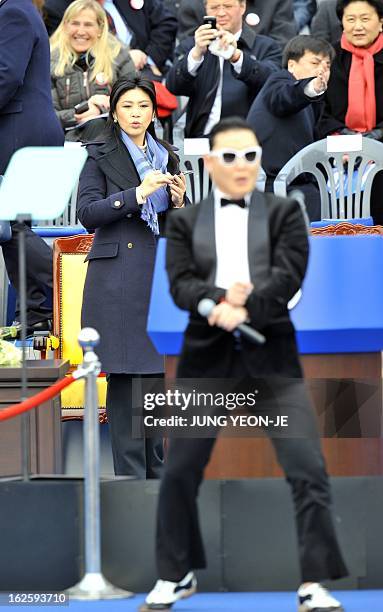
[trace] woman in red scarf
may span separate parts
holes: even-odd
[[[383,36],[382,32],[383,12],[383,0],[337,0],[337,13],[343,27],[343,33],[340,41],[335,47],[336,57],[332,65],[330,78],[325,98],[325,107],[319,128],[321,137],[335,133],[349,134],[360,132],[366,137],[383,141]],[[374,181],[371,202],[371,208],[375,223],[383,224],[383,173],[378,173]]]

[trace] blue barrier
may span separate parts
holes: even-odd
[[[383,257],[383,237],[376,235],[310,237],[310,256],[308,269],[302,290],[302,297],[291,313],[292,319],[297,331],[297,339],[300,352],[304,354],[332,353],[374,352],[383,350],[383,287],[380,281],[380,270]],[[182,344],[183,334],[189,315],[176,307],[170,295],[167,276],[165,270],[165,239],[161,239],[158,247],[147,327],[149,336],[159,353],[173,355],[179,354]]]

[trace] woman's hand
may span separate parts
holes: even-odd
[[[101,112],[105,112],[109,111],[110,107],[110,98],[108,95],[102,94],[96,94],[90,97],[87,103],[90,103],[98,107]]]
[[[184,199],[186,191],[186,180],[185,175],[181,173],[181,174],[172,176],[174,177],[170,185],[170,190],[172,203],[174,207],[178,208],[184,206]]]
[[[100,109],[94,104],[89,100],[88,105],[89,105],[89,109],[85,112],[80,114],[75,114],[75,119],[77,123],[81,123],[87,119],[94,118],[98,117],[100,114]]]
[[[173,177],[169,173],[165,174],[158,170],[147,173],[141,184],[139,188],[141,195],[145,199],[160,188],[164,186],[171,185],[173,181]]]
[[[138,49],[130,49],[129,52],[135,66],[136,70],[143,70],[143,69],[146,65],[148,58],[148,56],[142,51]]]

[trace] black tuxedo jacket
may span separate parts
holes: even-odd
[[[249,238],[248,250],[250,274],[254,288],[246,304],[252,326],[265,334],[267,342],[261,346],[242,339],[243,355],[252,376],[280,375],[293,377],[302,376],[296,346],[294,329],[289,316],[287,304],[300,287],[305,273],[308,255],[308,241],[307,230],[300,206],[293,200],[255,191],[250,202],[248,234]],[[225,377],[230,370],[235,343],[234,335],[215,327],[210,327],[205,319],[198,315],[198,304],[201,299],[209,298],[217,302],[225,296],[225,289],[215,286],[216,258],[214,204],[214,195],[195,206],[172,211],[167,220],[167,244],[166,265],[170,283],[170,290],[176,304],[181,308],[190,312],[190,320],[184,336],[184,343],[179,363],[178,377]],[[230,239],[226,247],[230,250]]]

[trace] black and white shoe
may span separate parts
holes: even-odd
[[[298,612],[344,612],[344,609],[339,601],[334,598],[329,592],[328,590],[318,583],[313,583],[311,585],[299,588],[297,595],[298,599]]]
[[[167,610],[178,600],[189,597],[196,592],[197,582],[193,572],[189,572],[180,582],[174,582],[162,580],[158,580],[150,593],[149,593],[141,610]]]

